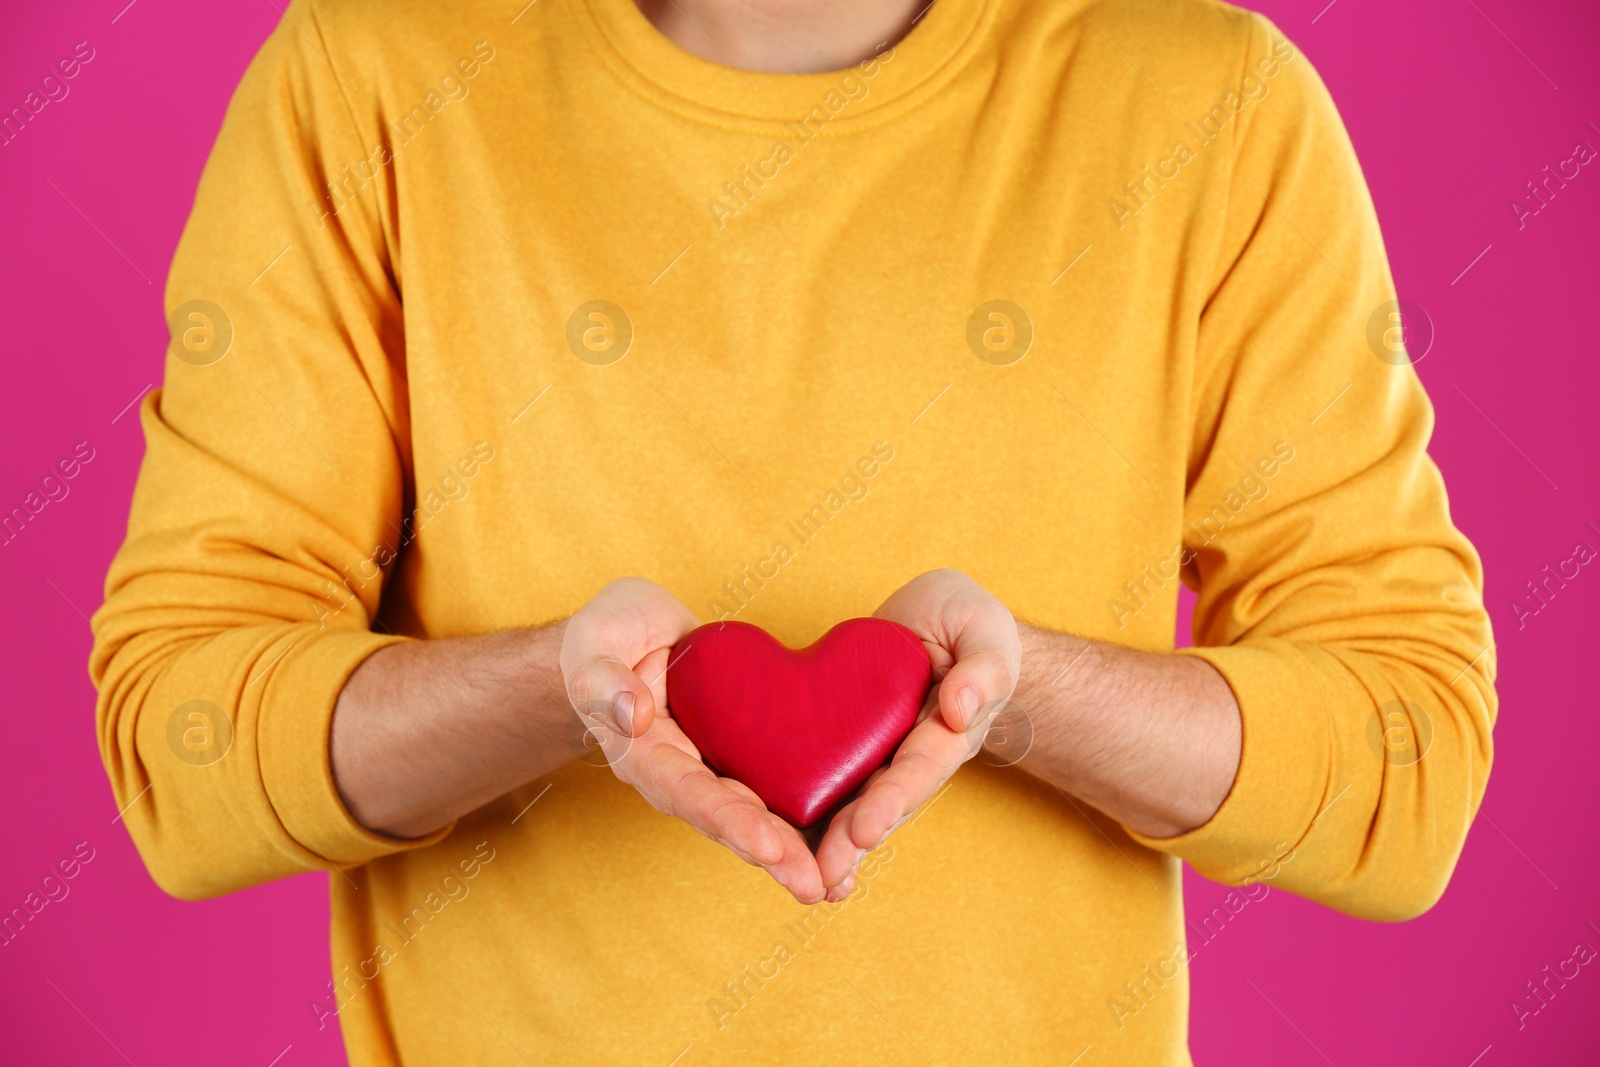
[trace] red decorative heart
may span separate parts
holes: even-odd
[[[858,618],[839,623],[809,648],[792,651],[755,625],[733,621],[703,625],[681,639],[673,651],[665,682],[671,714],[711,768],[750,787],[774,813],[800,828],[809,827],[858,787],[889,758],[912,727],[932,682],[932,666],[925,648],[913,632],[897,623],[873,618]]]

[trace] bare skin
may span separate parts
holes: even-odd
[[[890,0],[868,4],[855,0],[635,0],[640,10],[662,34],[686,51],[708,61],[745,70],[781,73],[807,73],[843,70],[875,54],[882,45],[902,39],[932,0]]]
[[[1228,685],[1206,663],[1185,657],[1138,652],[1017,624],[1001,603],[960,572],[945,570],[922,575],[891,596],[876,613],[912,628],[930,651],[939,681],[920,720],[892,759],[822,831],[814,852],[804,835],[774,815],[741,783],[714,774],[672,720],[665,699],[665,671],[670,648],[698,622],[669,592],[640,578],[614,581],[567,622],[503,635],[398,644],[375,653],[352,674],[335,707],[330,757],[338,789],[358,822],[396,837],[419,837],[572,760],[582,751],[585,732],[599,740],[618,778],[636,788],[655,809],[683,820],[773,877],[803,903],[848,896],[860,858],[902,824],[981,748],[1009,699],[1033,725],[1033,746],[1019,766],[1094,805],[1131,828],[1154,837],[1172,836],[1206,822],[1225,798],[1238,766],[1239,713]]]
[[[352,815],[367,828],[398,838],[420,837],[524,783],[547,774],[583,754],[583,733],[562,686],[558,658],[566,623],[546,627],[457,639],[407,642],[385,647],[366,659],[348,679],[338,699],[330,733],[330,759],[339,791]]]
[[[663,684],[668,651],[697,621],[671,593],[640,578],[614,581],[568,621],[502,635],[397,644],[377,652],[351,675],[335,706],[330,756],[337,787],[361,824],[399,838],[422,836],[574,759],[582,751],[585,733],[600,742],[614,772],[659,811],[678,818],[770,874],[802,903],[843,899],[852,889],[861,857],[907,819],[983,746],[997,715],[1027,716],[1033,745],[1019,766],[1150,837],[1169,837],[1207,822],[1227,795],[1238,767],[1241,732],[1238,707],[1227,684],[1207,663],[1187,657],[1140,652],[1018,624],[999,601],[958,571],[923,574],[892,595],[877,611],[921,635],[941,679],[919,721],[895,755],[827,825],[807,838],[770,812],[746,786],[713,773],[670,717]],[[927,6],[925,0],[864,4],[850,0],[636,0],[642,12],[669,40],[709,61],[761,72],[809,72],[844,69],[903,37]]]
[[[617,777],[635,787],[658,811],[680,818],[750,863],[761,866],[803,902],[816,903],[825,895],[816,861],[799,832],[769,812],[747,787],[712,773],[670,717],[665,700],[666,656],[677,640],[699,624],[691,612],[666,590],[639,578],[613,581],[568,621],[502,635],[396,644],[373,654],[350,676],[335,705],[329,758],[339,792],[354,818],[371,829],[400,838],[422,837],[491,800],[564,765],[583,753],[585,735],[599,742]]]
[[[1242,740],[1239,708],[1229,684],[1212,666],[1199,658],[1139,651],[1023,625],[1021,632],[1026,668],[1014,699],[1013,714],[1025,716],[1033,728],[1032,745],[1018,766],[1117,818],[1123,825],[1156,839],[1176,836],[1207,823],[1227,797],[1237,772]]]
[[[981,750],[999,716],[1028,720],[1033,742],[1018,767],[1094,805],[1129,828],[1155,838],[1172,837],[1208,822],[1228,794],[1238,768],[1241,734],[1239,710],[1229,685],[1208,663],[1190,657],[1142,652],[1015,623],[1008,609],[962,573],[943,569],[922,575],[889,597],[876,614],[905,624],[924,638],[938,674],[948,668],[931,699],[938,709],[918,723],[892,759],[834,819],[818,848],[818,862],[830,899],[842,899],[853,887],[856,868],[865,851],[875,847],[937,792],[957,769]],[[1012,721],[1006,731],[1014,737],[1019,727]]]

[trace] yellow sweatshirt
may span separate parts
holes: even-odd
[[[174,338],[163,387],[141,407],[148,451],[95,631],[99,743],[124,821],[161,887],[197,899],[307,870],[330,870],[334,989],[307,991],[307,1026],[341,1024],[354,1064],[1068,1064],[1185,1064],[1189,977],[1179,860],[1255,899],[1267,885],[1370,919],[1401,920],[1431,906],[1449,878],[1490,768],[1494,657],[1476,553],[1451,524],[1441,477],[1425,453],[1433,416],[1390,316],[1395,293],[1370,197],[1334,106],[1307,59],[1263,18],[1208,0],[938,0],[903,40],[850,71],[798,76],[739,72],[678,51],[625,0],[296,0],[236,92],[166,287]],[[1210,823],[1175,840],[1147,841],[1016,769],[974,762],[870,859],[850,900],[809,910],[596,767],[578,762],[418,842],[368,832],[342,807],[328,768],[329,719],[343,681],[385,642],[529,626],[572,613],[610,579],[634,573],[664,584],[704,618],[738,617],[802,645],[930,567],[962,568],[1032,623],[1150,650],[1171,649],[1180,581],[1198,589],[1195,642],[1234,688],[1243,713],[1243,760],[1231,794]]]

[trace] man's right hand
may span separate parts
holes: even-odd
[[[682,820],[753,865],[761,866],[803,904],[821,902],[825,893],[817,861],[799,831],[769,811],[750,789],[732,779],[719,777],[704,764],[697,749],[672,720],[666,699],[665,678],[673,645],[699,624],[689,609],[659,585],[637,578],[623,578],[609,584],[566,623],[559,661],[569,700],[602,748],[616,776],[637,789],[656,810]]]

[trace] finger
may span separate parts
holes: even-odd
[[[962,732],[975,726],[987,707],[1010,698],[1020,669],[1021,647],[1015,619],[1002,603],[963,573],[946,569],[928,572],[909,582],[883,603],[877,614],[908,626],[924,640],[940,679],[940,714],[951,729]]]
[[[830,900],[843,899],[853,888],[853,876],[867,850],[855,844],[852,831],[858,798],[869,790],[889,770],[886,765],[873,772],[858,791],[855,799],[838,811],[822,833],[813,850]]]
[[[1001,648],[984,648],[965,654],[958,653],[958,660],[941,681],[939,687],[939,703],[941,716],[950,729],[961,732],[972,729],[982,717],[991,717],[998,713],[1015,688],[1018,661]]]
[[[802,903],[817,903],[822,899],[825,890],[817,862],[803,834],[774,814],[767,812],[773,828],[784,844],[783,856],[775,863],[762,863],[749,856],[740,856],[753,865],[761,866],[781,885],[785,887]],[[726,788],[760,806],[763,811],[767,810],[757,794],[743,783],[731,778],[722,777],[717,780]]]
[[[766,865],[767,872],[791,893],[798,902],[808,905],[820,903],[824,899],[825,889],[816,858],[798,830],[774,814],[767,814],[784,845],[783,855],[777,863]]]
[[[620,779],[635,787],[657,811],[683,820],[714,842],[728,848],[746,862],[763,868],[802,903],[815,904],[823,899],[824,890],[813,854],[797,830],[769,811],[752,790],[735,780],[717,777],[700,759],[698,753],[669,717],[658,718],[650,734],[623,749],[610,765]]]
[[[673,648],[659,648],[646,655],[634,668],[634,672],[650,690],[657,708],[667,707],[666,688],[666,677]]]
[[[760,798],[752,789],[735,779],[727,777],[719,777],[719,781],[729,789],[749,799],[760,802]]]
[[[664,705],[666,656],[680,638],[698,625],[692,613],[666,589],[640,578],[624,578],[609,583],[565,625],[559,660],[570,699],[586,720],[597,716],[626,736],[639,736],[648,730],[652,716]],[[620,674],[618,668],[635,676],[632,680]]]
[[[649,730],[656,714],[656,701],[650,687],[621,661],[613,657],[601,656],[581,664],[568,673],[568,695],[574,707],[586,721],[599,719],[603,725],[627,737],[639,737]]]
[[[938,791],[973,752],[968,734],[951,731],[941,719],[929,718],[913,728],[895,755],[889,768],[857,798],[849,827],[849,838],[857,848],[869,850],[875,847],[895,828]]]
[[[816,852],[816,859],[823,883],[827,890],[827,899],[831,902],[844,899],[853,889],[855,872],[867,849],[856,844],[853,838],[853,825],[859,801],[853,801],[838,812],[830,823]]]
[[[686,822],[756,865],[767,866],[782,862],[787,846],[761,802],[730,789],[699,761],[672,746],[656,746],[644,758],[644,781],[635,784],[656,807]]]

